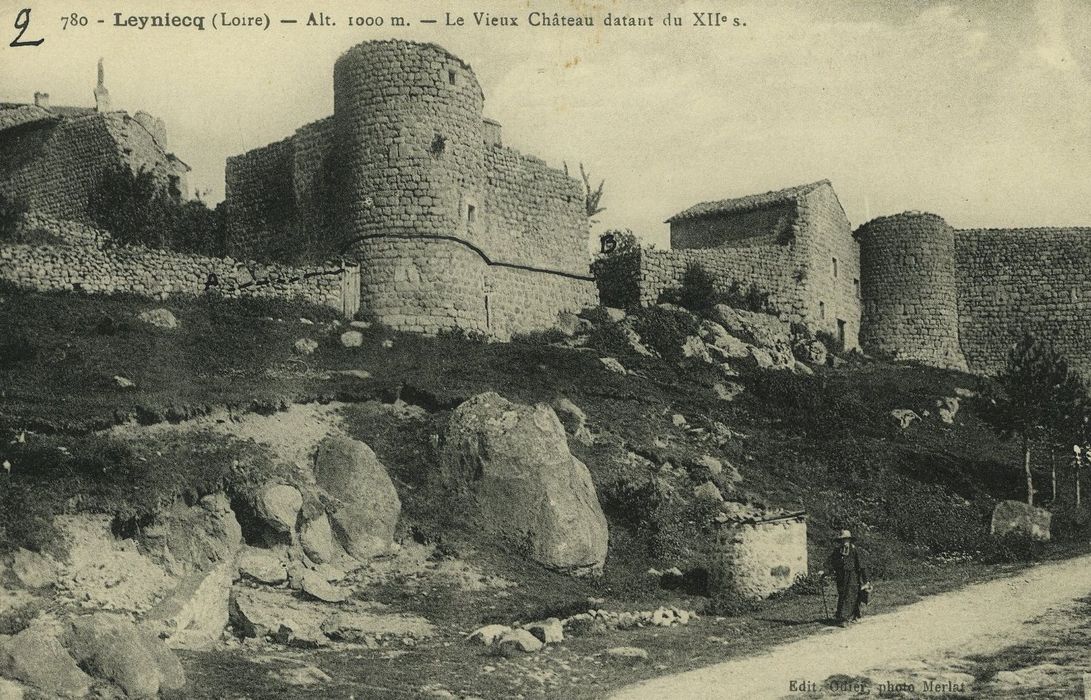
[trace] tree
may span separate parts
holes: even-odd
[[[1047,440],[1052,444],[1060,433],[1069,431],[1087,408],[1086,392],[1078,378],[1072,373],[1065,359],[1050,346],[1027,334],[1010,351],[1006,367],[996,379],[990,390],[983,417],[1005,440],[1019,435],[1022,444],[1024,476],[1026,480],[1027,503],[1033,505],[1035,492],[1032,468],[1032,445]]]
[[[605,210],[605,207],[600,206],[602,198],[604,194],[604,179],[600,181],[597,188],[592,188],[590,172],[585,169],[582,161],[579,166],[584,185],[584,200],[586,214],[591,223],[596,223],[594,217]],[[564,171],[567,176],[569,173],[567,163],[564,163]]]

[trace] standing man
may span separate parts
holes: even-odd
[[[860,553],[849,530],[842,530],[835,539],[836,547],[828,559],[827,570],[834,580],[837,588],[838,596],[835,617],[839,625],[843,627],[861,618],[861,590],[869,581]]]

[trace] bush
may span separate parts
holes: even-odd
[[[1013,532],[999,538],[993,537],[987,538],[979,551],[981,559],[987,563],[1010,563],[1034,561],[1040,560],[1043,556],[1045,551],[1045,543],[1035,540],[1026,534]]]
[[[682,347],[688,337],[697,334],[699,322],[693,315],[687,312],[656,306],[644,310],[633,318],[634,328],[648,348],[657,351],[664,359],[675,360],[682,358]]]
[[[560,342],[566,339],[566,335],[558,329],[553,328],[549,329],[539,330],[513,334],[510,342],[530,345],[547,345]]]
[[[821,342],[829,352],[839,356],[844,354],[845,350],[843,341],[837,336],[831,332],[824,330],[820,330],[815,333],[815,338]]]
[[[770,298],[770,294],[754,283],[744,286],[737,280],[733,280],[725,290],[717,290],[714,279],[700,263],[689,263],[683,275],[680,286],[664,290],[658,298],[658,302],[676,304],[701,315],[706,315],[711,308],[718,304],[725,304],[733,308],[760,313],[776,314],[780,312]]]
[[[678,296],[678,304],[698,314],[706,314],[718,301],[720,296],[716,293],[713,277],[698,263],[689,263],[683,276],[680,290]]]
[[[224,246],[222,226],[218,214],[199,201],[179,202],[170,195],[151,172],[142,170],[135,174],[126,168],[119,168],[105,174],[90,202],[90,216],[95,223],[111,233],[115,241],[122,245],[141,245],[212,256],[222,256]]]

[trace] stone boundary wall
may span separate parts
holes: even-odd
[[[1026,332],[1051,343],[1075,369],[1091,379],[1091,228],[1038,228],[1030,229],[955,230],[955,265],[957,277],[959,329],[961,346],[972,371],[994,375],[1005,366],[1009,349]]]
[[[714,592],[733,593],[748,599],[761,599],[791,586],[799,578],[808,574],[807,529],[805,517],[795,516],[771,521],[722,523],[717,525],[716,544],[710,564],[710,587]]]
[[[347,317],[355,313],[359,299],[359,277],[356,265],[337,262],[315,267],[300,268],[194,255],[138,246],[114,246],[108,234],[81,223],[57,220],[37,215],[28,215],[23,225],[26,230],[41,229],[64,241],[59,244],[0,244],[0,278],[22,287],[43,291],[76,290],[99,294],[128,293],[162,299],[174,294],[202,295],[210,272],[217,276],[219,295],[232,298],[250,296],[292,299],[339,308]]]
[[[770,295],[771,302],[792,320],[800,320],[802,311],[798,283],[794,277],[795,264],[792,247],[783,245],[759,247],[665,250],[641,250],[595,261],[594,269],[600,296],[605,304],[626,307],[655,305],[664,291],[681,286],[687,266],[692,263],[700,264],[713,278],[717,288],[726,289],[734,280],[745,287],[753,283]]]
[[[512,334],[552,328],[561,311],[577,312],[597,303],[593,279],[570,277],[544,270],[525,269],[489,261],[480,251],[460,240],[451,238],[390,235],[371,237],[355,242],[347,253],[361,264],[361,306],[378,321],[394,329],[429,334],[459,328],[470,331],[479,331],[501,340],[509,339]]]
[[[296,217],[292,165],[294,149],[291,137],[239,155],[227,158],[225,172],[225,216],[227,251],[231,256],[263,258],[277,254],[286,246],[292,245],[292,234]]]

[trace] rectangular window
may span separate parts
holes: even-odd
[[[855,296],[860,299],[861,294],[860,283],[859,279],[854,279],[853,281]]]
[[[820,301],[819,304],[819,314],[821,320],[826,318],[825,306],[824,302]]]
[[[470,203],[467,207],[467,223],[474,223],[476,220],[476,207]]]
[[[456,84],[456,77],[457,75],[455,70],[448,70],[448,76],[449,84],[454,85]]]
[[[845,347],[846,337],[846,321],[837,318],[837,336],[839,345],[843,348]]]
[[[834,257],[832,260],[832,273],[834,278],[838,278],[838,260]]]

